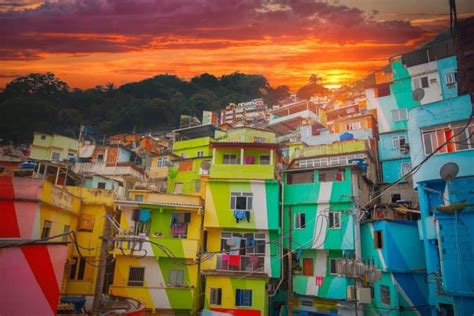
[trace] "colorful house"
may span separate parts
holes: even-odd
[[[203,208],[200,197],[189,195],[181,195],[157,193],[147,190],[132,190],[130,194],[131,200],[115,201],[121,211],[117,218],[114,254],[115,258],[115,271],[112,284],[109,289],[109,293],[115,296],[131,297],[144,302],[149,312],[167,315],[193,315],[200,309],[200,298],[199,294],[200,284],[198,255],[201,248],[201,240]]]
[[[216,128],[212,125],[201,125],[174,131],[176,140],[173,145],[173,155],[182,158],[173,158],[174,167],[170,168],[168,172],[168,193],[201,195],[201,175],[207,174],[210,165],[211,157],[211,151],[209,145],[214,135]]]
[[[281,257],[282,251],[279,226],[279,207],[277,202],[279,198],[279,185],[275,177],[276,153],[275,136],[273,132],[251,128],[239,128],[216,134],[216,140],[210,143],[213,154],[205,191],[205,210],[203,244],[204,249],[202,258],[201,271],[205,278],[204,308],[217,312],[228,312],[234,315],[268,315],[269,309],[268,300],[281,274]]]
[[[78,244],[81,248],[78,249],[72,245],[69,247],[67,263],[65,271],[61,293],[67,295],[83,296],[94,295],[96,285],[98,269],[101,257],[102,237],[107,234],[104,229],[107,216],[113,217],[115,209],[114,201],[115,197],[114,191],[93,188],[66,186],[65,188],[68,192],[81,200],[81,206],[75,230],[75,237]],[[105,289],[112,280],[113,274],[106,277]],[[110,270],[113,264],[110,259],[106,264]]]
[[[455,77],[456,61],[451,41],[425,46],[425,48],[390,58],[390,67],[375,73],[375,87],[366,90],[368,109],[377,111],[379,138],[379,158],[381,166],[381,183],[385,185],[393,183],[411,170],[412,166],[410,159],[410,145],[408,141],[408,112],[415,107],[450,98],[456,95],[456,82]],[[416,202],[416,196],[405,178],[389,193],[382,196],[382,203],[395,202],[399,200],[411,201]]]
[[[430,308],[428,302],[428,285],[426,281],[426,266],[424,254],[423,242],[419,239],[417,221],[395,220],[382,220],[380,221],[370,221],[363,224],[361,228],[362,259],[381,269],[382,273],[381,278],[373,284],[364,284],[371,287],[372,302],[365,305],[365,315],[429,315]]]
[[[461,315],[471,314],[474,309],[474,297],[472,289],[474,284],[474,271],[468,267],[474,266],[474,240],[469,230],[474,224],[473,200],[474,182],[474,172],[472,166],[474,155],[474,141],[472,135],[474,128],[472,121],[472,101],[468,94],[417,107],[409,112],[409,136],[412,164],[421,166],[419,170],[413,177],[413,185],[418,191],[421,211],[420,234],[423,241],[426,258],[429,293],[429,303],[432,315],[439,313]]]
[[[81,206],[81,200],[63,188],[43,179],[27,177],[0,176],[0,208],[2,212],[2,219],[0,223],[0,278],[2,282],[0,289],[0,315],[56,315],[63,277],[68,254],[68,233],[76,228]]]
[[[347,287],[353,284],[353,280],[336,274],[336,261],[346,256],[354,256],[356,246],[354,236],[358,228],[353,216],[356,214],[355,203],[365,203],[368,199],[370,190],[377,177],[375,160],[374,159],[375,149],[369,140],[354,140],[330,145],[324,145],[304,148],[296,152],[283,177],[282,199],[284,220],[282,230],[284,234],[286,245],[293,255],[292,262],[291,291],[296,297],[293,307],[294,313],[322,313],[337,314],[338,304],[344,305],[347,298]]]
[[[34,137],[30,152],[30,158],[35,160],[56,161],[63,161],[72,158],[76,158],[78,154],[79,145],[79,141],[73,138],[68,137],[56,134],[51,135],[46,133],[34,132]]]

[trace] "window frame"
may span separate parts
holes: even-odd
[[[231,192],[230,199],[230,208],[232,211],[237,210],[248,211],[252,211],[253,209],[253,193],[251,192]],[[237,208],[237,199],[239,198],[244,198],[247,200],[245,201],[246,207],[243,209]]]
[[[197,151],[196,154],[197,157],[204,157],[204,151]]]
[[[403,145],[404,145],[408,142],[406,142],[406,137],[403,135],[399,135],[395,136],[392,136],[391,140],[392,142],[392,148],[395,149],[399,149],[403,146],[402,145],[400,141],[402,140],[404,141]]]
[[[380,285],[379,292],[380,290],[380,299],[382,303],[383,304],[387,305],[391,305],[391,293],[390,286],[384,285]]]
[[[301,230],[306,228],[306,218],[305,213],[295,213],[293,219],[294,220],[293,229]]]
[[[411,171],[412,167],[411,162],[402,162],[400,166],[401,170],[400,171],[402,176],[403,176],[407,174]]]
[[[98,182],[97,184],[97,188],[100,189],[106,189],[106,182]]]
[[[382,230],[374,230],[373,236],[374,242],[374,249],[383,249],[384,245],[384,235]]]
[[[185,270],[183,269],[171,269],[169,270],[168,271],[168,285],[174,287],[182,287],[186,286],[185,274]],[[173,281],[172,276],[172,275],[175,274],[174,279]],[[177,282],[181,279],[181,283]]]
[[[222,288],[210,288],[210,305],[214,305],[218,306],[222,305]],[[217,303],[216,301],[217,299]]]
[[[337,270],[337,262],[338,258],[329,258],[329,267],[330,275],[338,275]]]
[[[406,108],[398,108],[400,109],[395,109],[391,111],[391,115],[393,123],[394,122],[399,122],[408,120],[408,112]],[[401,114],[404,113],[403,115]]]
[[[60,161],[61,155],[61,153],[53,151],[51,153],[51,161]],[[57,155],[57,156],[56,160],[55,157],[54,159],[55,155]]]
[[[328,214],[328,228],[331,229],[341,229],[342,225],[341,220],[341,212],[339,211],[334,211],[336,212],[330,211]],[[336,224],[337,222],[337,226]]]
[[[251,289],[236,289],[235,296],[235,306],[238,307],[252,307],[253,302],[253,290]],[[238,292],[239,292],[241,293],[240,298],[240,302],[238,299]]]
[[[225,153],[224,153],[222,157],[222,164],[229,165],[236,165],[240,164],[239,158],[237,154]],[[227,157],[227,163],[226,160],[226,155]],[[236,161],[233,163],[231,162]]]
[[[48,220],[44,220],[43,223],[42,232],[41,230],[41,235],[40,239],[42,239],[49,238],[50,236],[52,225],[52,221]]]
[[[129,268],[127,282],[127,286],[138,287],[142,287],[144,286],[145,274],[145,267],[131,266]],[[133,271],[137,272],[139,270],[143,272],[141,272],[142,276],[142,280],[132,280],[130,279],[132,275],[132,269],[136,269]],[[136,276],[135,274],[134,277]]]
[[[166,156],[161,156],[163,157],[158,157],[157,160],[157,167],[160,168],[167,167],[168,161],[168,160]]]
[[[259,164],[262,165],[271,165],[271,155],[267,154],[262,154],[264,155],[260,155],[259,158]],[[268,163],[262,163],[262,157],[268,157]]]

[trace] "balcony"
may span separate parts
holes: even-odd
[[[137,179],[143,179],[144,173],[142,169],[132,163],[126,163],[108,164],[104,162],[88,162],[86,163],[76,163],[72,168],[75,173],[83,175],[92,175],[96,174],[98,175],[114,177],[115,176],[124,176]]]
[[[119,236],[115,238],[115,241],[113,253],[116,255],[120,255],[142,257],[162,257],[169,258],[169,255],[163,250],[167,250],[173,254],[175,258],[182,259],[195,259],[199,250],[199,240],[194,239],[154,237],[130,235],[131,236]],[[163,249],[157,245],[163,246]]]
[[[321,117],[310,110],[304,110],[284,116],[272,118],[269,123],[269,128],[281,134],[285,134],[294,131],[303,121],[310,120],[316,122],[321,123]]]
[[[353,140],[349,141],[338,142],[331,144],[311,147],[307,147],[300,150],[296,151],[293,157],[295,159],[307,158],[312,157],[325,156],[347,154],[351,153],[367,151],[371,151],[370,143],[366,140]]]
[[[210,170],[210,178],[231,178],[254,179],[274,179],[274,165],[242,164],[213,164]]]
[[[203,274],[210,275],[227,275],[231,276],[236,275],[247,275],[255,277],[267,277],[267,273],[265,271],[265,256],[236,255],[221,254],[217,256],[215,263],[215,268],[208,269],[202,270]]]

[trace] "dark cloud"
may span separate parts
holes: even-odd
[[[309,37],[329,42],[350,43],[365,41],[384,43],[402,43],[422,37],[422,29],[403,21],[375,21],[377,12],[365,12],[360,9],[318,1],[306,0],[259,1],[237,0],[222,1],[216,0],[62,0],[57,2],[46,2],[36,8],[0,13],[0,55],[5,58],[3,53],[9,53],[7,58],[12,58],[12,51],[22,51],[16,56],[29,58],[23,51],[56,53],[120,52],[156,48],[204,48],[211,49],[234,46],[251,41],[279,41],[283,39],[290,41],[298,41]],[[175,38],[187,38],[189,43],[183,41],[172,43]]]

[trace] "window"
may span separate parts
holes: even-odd
[[[409,162],[405,162],[401,163],[401,171],[402,175],[405,175],[411,171],[411,163]]]
[[[266,143],[266,138],[262,137],[259,137],[255,136],[254,138],[254,142],[257,143]]]
[[[198,151],[197,153],[197,157],[203,157],[204,156],[204,152],[202,151]]]
[[[228,252],[233,250],[242,256],[252,255],[257,256],[265,256],[266,250],[266,242],[265,233],[245,233],[245,234],[233,232],[221,232],[221,251],[225,251]]]
[[[45,220],[43,224],[43,227],[41,235],[41,239],[48,238],[50,235],[51,228],[52,224],[52,222],[48,220]]]
[[[391,201],[392,203],[396,203],[397,201],[401,200],[401,195],[399,194],[392,194],[391,197]]]
[[[379,249],[383,248],[383,232],[379,230],[375,230],[377,231],[374,231],[374,247],[375,249]]]
[[[405,145],[405,136],[394,136],[393,135],[392,140],[393,149],[399,149]]]
[[[162,168],[160,167],[165,167],[169,164],[168,163],[167,157],[158,157],[157,162],[157,167]]]
[[[450,140],[448,144],[444,145],[437,153],[442,153],[473,149],[474,147],[474,123],[464,130],[464,124],[458,125],[450,125],[431,130],[423,131],[422,135],[424,151],[425,155],[429,155],[442,145],[446,143],[447,140]],[[453,135],[456,135],[453,140]]]
[[[390,286],[380,285],[380,289],[381,301],[384,304],[389,305],[391,304],[390,291]]]
[[[85,231],[92,232],[94,227],[95,220],[95,216],[92,214],[81,213],[79,218],[77,227],[78,231]]]
[[[145,268],[143,267],[130,267],[129,269],[128,286],[143,286],[144,284],[144,278]]]
[[[238,164],[239,162],[236,154],[224,154],[223,157],[223,164]]]
[[[60,159],[60,153],[56,152],[52,152],[51,159],[53,161],[59,161]]]
[[[253,193],[232,192],[231,195],[231,202],[230,209],[233,210],[252,210],[253,194]]]
[[[390,84],[388,83],[383,84],[377,85],[376,90],[376,97],[380,97],[389,96],[390,94]]]
[[[183,158],[187,158],[187,154],[185,153],[181,153],[181,157]]]
[[[41,135],[41,140],[45,140],[46,139],[46,135]]]
[[[342,213],[338,212],[329,212],[329,228],[337,229],[341,228],[340,215]]]
[[[97,162],[103,162],[104,160],[104,154],[98,154],[97,157]]]
[[[457,72],[450,72],[445,74],[446,84],[448,86],[456,84],[457,80]]]
[[[428,88],[429,86],[428,78],[426,75],[425,77],[417,78],[413,79],[414,90],[415,89],[424,88]]]
[[[169,285],[177,287],[184,286],[184,270],[172,269],[170,271],[169,269],[168,282]]]
[[[252,290],[237,289],[236,292],[235,301],[235,305],[238,306],[248,306],[248,307],[252,306]]]
[[[311,258],[303,258],[303,276],[313,276],[314,274],[313,268],[314,270],[313,259]]]
[[[62,239],[63,242],[67,242],[68,236],[69,231],[70,233],[70,225],[64,225],[63,232],[64,236],[63,234]]]
[[[345,181],[345,170],[343,169],[334,169],[332,170],[318,171],[318,181],[321,182],[331,182],[335,181],[339,182],[341,181]]]
[[[97,188],[100,189],[106,189],[106,183],[104,182],[98,182]]]
[[[268,155],[260,155],[260,164],[263,165],[269,165],[271,163],[270,160],[270,156]]]
[[[359,121],[355,121],[353,122],[349,122],[347,125],[347,130],[357,130],[361,128],[361,125]]]
[[[85,271],[86,267],[86,262],[84,258],[73,257],[69,272],[69,279],[74,280],[84,280]]]
[[[140,202],[144,201],[143,200],[143,195],[135,195],[134,200]]]
[[[329,258],[330,268],[330,274],[337,274],[337,259],[333,258],[331,258],[330,260]]]
[[[292,184],[296,184],[313,183],[314,181],[314,172],[312,171],[307,171],[305,172],[299,172],[287,173],[287,184],[291,185]]]
[[[221,305],[222,297],[222,289],[220,288],[211,288],[210,291],[210,304],[215,305]]]
[[[408,114],[407,109],[395,109],[397,110],[392,110],[391,113],[392,119],[394,122],[407,120],[408,118]]]
[[[177,194],[181,194],[183,189],[183,183],[175,183],[174,189],[174,193]]]
[[[303,213],[298,213],[294,214],[294,223],[295,221],[294,228],[297,229],[304,229],[305,227],[305,214]]]

